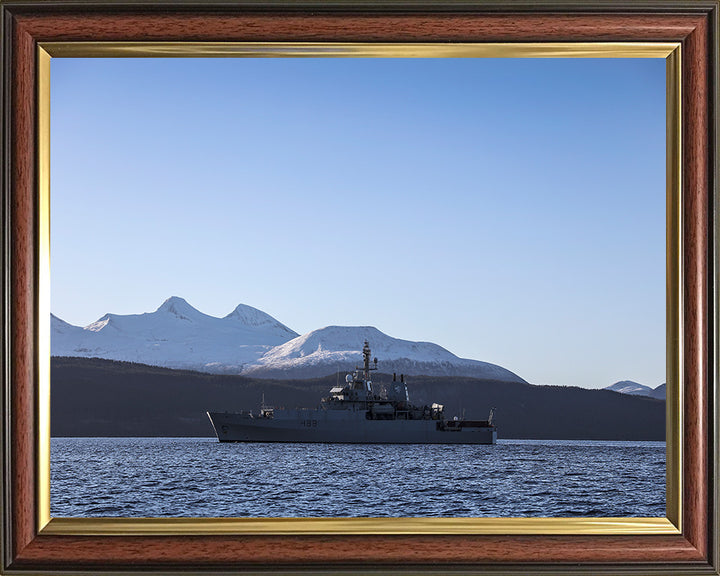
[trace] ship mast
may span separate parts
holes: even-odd
[[[366,339],[362,350],[363,358],[363,364],[362,368],[356,366],[356,371],[353,380],[353,389],[359,390],[363,390],[365,401],[369,400],[369,398],[373,393],[370,377],[370,372],[377,369],[377,358],[373,358],[373,366],[371,366],[371,352],[368,341]],[[362,369],[362,378],[360,375]]]
[[[363,352],[364,370],[364,378],[366,381],[370,379],[370,370],[377,370],[377,358],[374,359],[374,367],[370,367],[370,358],[371,352],[368,341],[365,339],[362,354]]]

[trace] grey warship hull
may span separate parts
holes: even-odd
[[[220,442],[264,442],[390,444],[495,444],[497,437],[496,428],[483,422],[443,422],[435,420],[368,420],[364,411],[338,410],[288,410],[279,415],[277,410],[273,418],[251,418],[241,413],[207,412]]]

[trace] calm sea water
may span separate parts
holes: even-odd
[[[356,516],[369,517],[595,516],[665,516],[665,442],[639,442],[500,440],[496,446],[289,444],[222,444],[208,438],[54,438],[51,442],[51,514],[56,517],[326,517]]]

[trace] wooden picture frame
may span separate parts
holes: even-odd
[[[2,571],[8,574],[123,571],[172,573],[380,571],[506,573],[646,573],[719,574],[720,550],[718,531],[717,244],[717,156],[718,1],[592,2],[361,2],[260,1],[4,0],[0,2],[2,25],[1,103],[2,107],[2,284],[3,470]],[[300,531],[283,519],[251,530],[208,520],[209,530],[198,530],[199,522],[176,520],[172,531],[151,522],[109,521],[92,529],[49,522],[46,488],[38,479],[47,472],[47,391],[50,353],[39,336],[47,327],[49,308],[41,287],[49,259],[42,249],[47,222],[47,121],[43,78],[48,74],[47,44],[68,54],[105,41],[132,51],[136,42],[191,52],[194,43],[209,43],[222,55],[224,43],[326,43],[381,44],[542,43],[555,46],[556,54],[578,43],[677,44],[669,65],[679,67],[678,120],[683,129],[669,146],[669,158],[677,157],[679,166],[669,162],[668,179],[678,178],[680,204],[677,209],[669,204],[669,219],[676,218],[680,240],[676,257],[679,280],[676,341],[681,396],[676,401],[679,502],[669,502],[669,521],[641,530],[638,523],[575,533],[572,520],[528,532],[522,522],[497,521],[489,530],[469,530],[451,520],[446,530],[424,530],[411,526],[336,531],[332,522]]]

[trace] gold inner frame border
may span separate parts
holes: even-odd
[[[621,535],[680,534],[682,530],[682,419],[683,397],[682,372],[682,221],[681,198],[682,166],[681,44],[664,42],[512,43],[424,43],[402,44],[380,43],[105,42],[40,42],[37,49],[38,175],[38,361],[37,520],[39,533],[45,535],[365,535],[373,534],[428,535],[495,534],[520,535]],[[666,62],[666,364],[667,378],[666,425],[666,518],[239,518],[52,518],[50,514],[50,114],[51,58],[63,58],[208,57],[506,58],[664,58]]]

